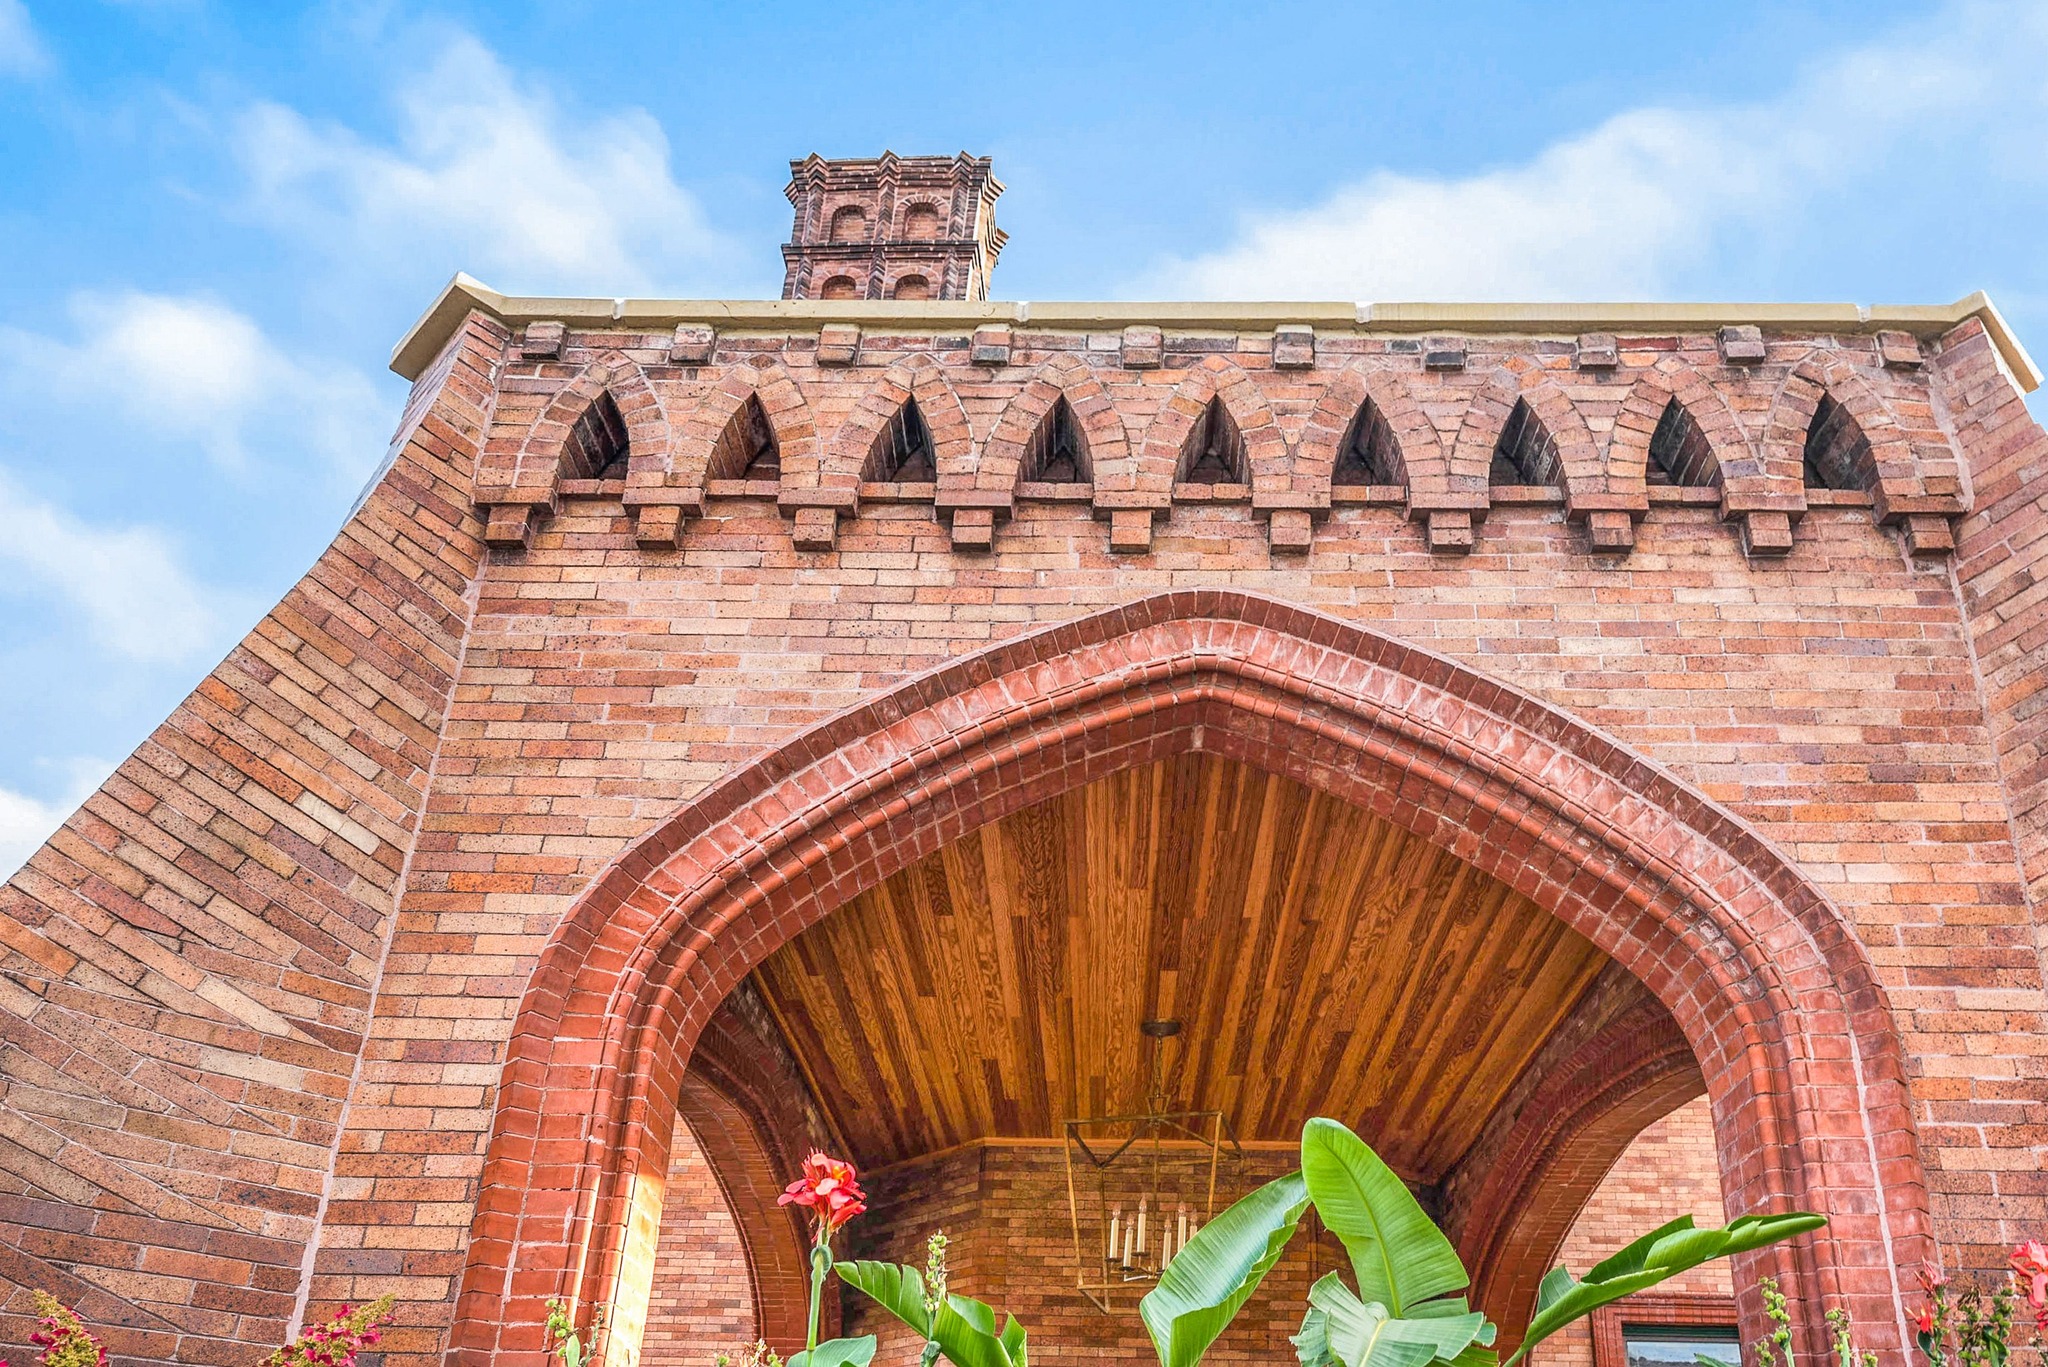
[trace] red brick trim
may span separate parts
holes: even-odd
[[[1043,364],[1007,404],[977,458],[943,454],[938,465],[937,506],[943,509],[978,507],[1011,508],[1024,454],[1041,421],[1061,396],[1066,398],[1085,440],[1090,470],[1128,467],[1131,460],[1128,434],[1107,388],[1084,362],[1071,355],[1059,355]]]
[[[1450,457],[1448,492],[1454,495],[1486,494],[1492,451],[1517,400],[1525,400],[1558,447],[1568,509],[1576,519],[1591,511],[1621,506],[1609,500],[1610,489],[1601,455],[1585,422],[1570,399],[1545,372],[1519,357],[1505,362],[1474,397],[1461,424]],[[1484,512],[1483,502],[1473,511]]]
[[[487,453],[478,481],[476,502],[485,508],[516,503],[537,508],[553,508],[556,499],[565,447],[574,424],[598,397],[608,391],[626,424],[630,443],[629,484],[666,470],[669,459],[669,423],[659,398],[639,365],[623,352],[612,351],[590,364],[552,399],[527,430],[509,461],[496,451]]]
[[[1891,1009],[1850,926],[1820,891],[1742,822],[1657,767],[1569,716],[1451,661],[1372,631],[1247,593],[1211,589],[1162,594],[1010,640],[951,662],[818,725],[707,791],[629,849],[577,899],[533,974],[511,1042],[452,1341],[451,1362],[540,1362],[541,1301],[553,1293],[598,1297],[633,1272],[618,1248],[636,1175],[660,1169],[689,1050],[718,1003],[766,954],[862,890],[987,821],[1123,768],[1198,748],[1278,772],[1358,804],[1421,834],[1550,908],[1643,981],[1671,1011],[1697,1057],[1720,1124],[1724,1190],[1735,1209],[1822,1209],[1834,1219],[1826,1233],[1754,1256],[1737,1275],[1771,1271],[1807,1306],[1846,1304],[1869,1342],[1905,1353],[1897,1268],[1929,1255],[1925,1187]]]
[[[815,474],[785,463],[781,499],[784,507],[852,508],[875,440],[889,422],[914,396],[930,431],[938,468],[971,467],[976,452],[966,413],[943,367],[929,356],[920,353],[893,364],[862,397],[859,404],[826,445],[821,465]]]
[[[1408,487],[1445,487],[1449,467],[1437,432],[1411,391],[1407,378],[1395,371],[1348,369],[1340,371],[1319,399],[1295,445],[1291,491],[1309,496],[1316,508],[1327,508],[1340,446],[1362,406],[1369,400],[1378,408],[1394,436],[1396,451],[1394,477]]]
[[[1590,1319],[1594,1367],[1626,1367],[1627,1357],[1623,1330],[1626,1324],[1649,1324],[1724,1328],[1738,1326],[1738,1310],[1733,1298],[1715,1295],[1638,1293],[1596,1310]]]
[[[1722,488],[1724,515],[1735,511],[1786,506],[1772,500],[1785,498],[1790,491],[1775,487],[1766,476],[1764,465],[1725,398],[1689,364],[1675,356],[1667,356],[1636,378],[1615,421],[1606,454],[1607,477],[1615,489],[1630,491],[1647,488],[1650,443],[1667,405],[1676,401],[1702,435],[1715,466],[1713,481]]]
[[[1281,490],[1289,487],[1289,452],[1287,443],[1262,393],[1241,368],[1223,356],[1210,355],[1188,370],[1148,426],[1134,461],[1118,463],[1097,460],[1095,470],[1098,509],[1168,509],[1183,447],[1195,422],[1212,399],[1220,398],[1246,443],[1247,473],[1254,489]]]

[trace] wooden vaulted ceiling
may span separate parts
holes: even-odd
[[[1333,1114],[1360,1130],[1405,1177],[1437,1182],[1467,1149],[1516,1077],[1607,961],[1595,947],[1524,897],[1393,825],[1301,785],[1210,756],[1190,755],[1115,776],[991,824],[874,888],[773,954],[754,977],[834,1127],[863,1164],[889,1163],[978,1138],[1054,1138],[1063,1118],[1126,1111],[1142,1104],[1150,1056],[1137,1025],[1149,1017],[1180,1017],[1186,1028],[1163,1056],[1176,1103],[1223,1110],[1242,1139],[1291,1140],[1310,1114]]]

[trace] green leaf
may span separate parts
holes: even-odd
[[[939,1342],[943,1355],[957,1367],[1013,1367],[1006,1344],[995,1334],[995,1312],[984,1303],[965,1296],[949,1294],[935,1317],[931,1337]]]
[[[1334,1362],[1329,1343],[1327,1314],[1312,1305],[1305,1315],[1300,1331],[1289,1339],[1295,1346],[1301,1367],[1333,1367]]]
[[[1342,1241],[1350,1257],[1362,1302],[1383,1304],[1394,1318],[1412,1315],[1420,1302],[1468,1287],[1471,1281],[1454,1248],[1394,1172],[1354,1133],[1337,1121],[1317,1116],[1306,1123],[1302,1139],[1303,1177],[1323,1224]]]
[[[875,1335],[864,1335],[859,1337],[834,1339],[818,1344],[815,1350],[797,1352],[787,1362],[786,1367],[867,1367],[875,1353],[877,1341]]]
[[[1325,1315],[1330,1355],[1345,1367],[1421,1367],[1439,1358],[1450,1361],[1471,1342],[1485,1318],[1475,1313],[1457,1317],[1410,1321],[1392,1316],[1382,1302],[1362,1302],[1334,1272],[1324,1276],[1310,1289],[1310,1304]]]
[[[1563,1266],[1550,1272],[1540,1285],[1536,1313],[1519,1348],[1503,1366],[1511,1367],[1537,1344],[1571,1322],[1626,1295],[1651,1287],[1708,1260],[1751,1250],[1825,1226],[1825,1217],[1800,1211],[1782,1215],[1743,1217],[1718,1230],[1696,1230],[1690,1217],[1680,1217],[1638,1239],[1593,1267],[1582,1281],[1575,1280]]]
[[[1028,1367],[1028,1356],[1027,1335],[1024,1326],[1013,1316],[1006,1316],[1006,1321],[1000,1340],[1008,1356],[1011,1367]]]
[[[912,1266],[873,1261],[835,1263],[837,1275],[881,1305],[928,1341],[936,1341],[943,1356],[956,1367],[1027,1367],[1025,1329],[1011,1316],[1000,1335],[996,1332],[996,1312],[983,1302],[961,1295],[949,1294],[935,1317],[927,1317],[924,1300],[926,1288],[921,1271]]]
[[[914,1267],[878,1261],[835,1262],[834,1269],[840,1278],[873,1299],[923,1337],[930,1338],[929,1324],[924,1302],[925,1286],[921,1272]]]
[[[1163,1271],[1155,1288],[1141,1300],[1140,1310],[1162,1367],[1194,1367],[1278,1260],[1306,1210],[1309,1196],[1298,1172],[1270,1182],[1239,1200],[1192,1236]]]

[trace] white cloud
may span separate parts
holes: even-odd
[[[73,405],[81,423],[113,429],[130,445],[191,441],[224,468],[241,468],[254,459],[315,455],[343,485],[374,466],[388,434],[389,407],[362,373],[335,363],[308,364],[286,353],[247,316],[207,299],[128,292],[119,295],[77,295],[70,308],[74,336],[68,340],[16,330],[0,330],[0,358],[9,369],[0,386]]]
[[[115,766],[97,759],[75,759],[66,764],[67,780],[58,797],[46,801],[0,786],[0,880],[12,875],[105,780]]]
[[[51,66],[50,55],[36,32],[23,0],[0,0],[0,75],[31,77],[41,74]]]
[[[637,109],[584,123],[571,123],[544,91],[520,87],[492,52],[469,36],[456,36],[429,70],[403,83],[396,95],[398,126],[395,145],[381,145],[340,124],[314,122],[289,107],[265,103],[244,113],[233,137],[256,212],[279,228],[353,262],[441,258],[441,274],[464,268],[509,288],[616,292],[653,288],[663,267],[686,269],[730,254],[723,240],[707,227],[697,201],[670,177],[668,140],[654,118]]]
[[[1671,295],[1678,281],[1730,239],[1752,243],[1804,231],[1799,212],[1859,178],[1881,174],[1894,195],[1912,195],[1928,167],[1911,145],[1924,137],[1945,149],[1967,141],[1996,163],[1998,145],[2012,151],[2009,165],[1986,165],[1987,178],[2039,173],[2038,145],[2048,126],[2042,69],[2048,61],[2048,9],[1965,5],[1807,69],[1778,98],[1742,106],[1637,109],[1553,145],[1523,164],[1446,178],[1378,172],[1303,210],[1252,215],[1232,244],[1212,253],[1161,262],[1133,285],[1133,294],[1157,297],[1421,299],[1628,299]]]
[[[147,527],[102,527],[84,523],[67,512],[33,496],[0,473],[0,563],[8,589],[34,588],[65,601],[79,614],[94,643],[109,653],[142,663],[175,664],[188,661],[216,647],[225,622],[218,595],[209,592],[188,573],[173,543],[159,530]]]

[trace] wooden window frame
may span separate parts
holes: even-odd
[[[1733,1328],[1740,1330],[1734,1297],[1716,1294],[1636,1294],[1597,1309],[1591,1317],[1593,1367],[1628,1367],[1623,1329],[1625,1323],[1678,1327]]]

